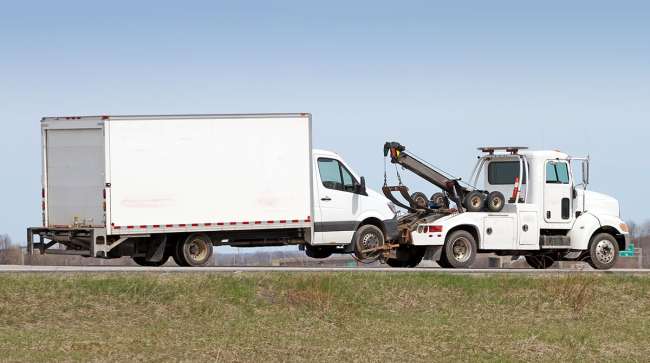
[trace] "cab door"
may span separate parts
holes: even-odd
[[[571,223],[572,219],[572,186],[568,163],[563,160],[547,160],[545,170],[544,199],[544,218],[545,222],[559,225]]]
[[[316,163],[318,170],[316,174],[316,190],[318,194],[316,201],[318,203],[314,226],[315,238],[315,244],[345,244],[350,243],[358,225],[357,219],[360,209],[360,195],[356,193],[359,183],[344,165],[338,160],[327,157],[318,157]]]

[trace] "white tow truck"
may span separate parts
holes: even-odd
[[[391,266],[398,267],[416,266],[423,258],[434,259],[441,267],[462,268],[471,266],[478,253],[493,253],[503,256],[524,257],[531,267],[541,269],[550,267],[555,261],[566,260],[586,261],[595,269],[609,269],[616,263],[619,252],[627,247],[629,240],[628,226],[621,220],[618,200],[609,196],[587,190],[589,179],[589,157],[573,157],[558,151],[531,151],[524,147],[483,147],[468,184],[452,177],[411,154],[399,143],[386,143],[384,153],[391,161],[415,173],[443,190],[429,199],[421,193],[408,194],[406,186],[384,186],[384,195],[409,212],[400,217],[401,238],[395,244],[388,244],[381,249],[384,261]],[[402,204],[390,193],[399,191],[409,204]],[[580,163],[581,178],[578,182],[571,168]],[[456,204],[455,208],[449,208],[450,200]],[[483,187],[476,187],[482,181]]]

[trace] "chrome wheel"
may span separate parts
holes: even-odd
[[[598,261],[604,264],[610,264],[614,260],[615,256],[615,250],[614,246],[612,242],[608,240],[602,240],[596,243],[595,254]]]

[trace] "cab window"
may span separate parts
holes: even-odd
[[[546,165],[546,183],[553,184],[569,184],[570,179],[569,176],[568,165],[564,162],[548,161]]]
[[[325,188],[343,191],[354,192],[358,183],[346,167],[344,166],[337,160],[328,158],[318,158],[318,166],[321,180]]]
[[[493,161],[488,164],[488,183],[492,185],[510,185],[514,184],[516,178],[518,178],[520,174],[520,161]],[[521,184],[526,184],[526,180],[525,169],[523,175],[523,180]]]

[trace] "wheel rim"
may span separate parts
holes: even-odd
[[[208,256],[209,252],[208,246],[206,242],[199,238],[191,240],[187,247],[187,250],[192,261],[199,262],[204,260]]]
[[[470,199],[470,204],[471,204],[473,208],[479,208],[481,205],[481,198],[477,196],[474,197]]]
[[[427,202],[426,198],[420,197],[419,197],[415,199],[416,205],[420,206],[421,207],[425,207],[427,203]]]
[[[471,252],[471,246],[469,242],[466,238],[462,237],[453,241],[452,246],[452,252],[454,259],[459,262],[466,262],[470,258]]]
[[[491,204],[494,209],[497,209],[501,206],[501,202],[499,198],[493,198],[491,202]]]
[[[359,251],[361,252],[359,257],[362,259],[369,259],[375,257],[380,251],[375,251],[365,252],[365,251],[379,247],[381,243],[380,241],[380,237],[376,234],[372,232],[368,232],[363,235],[359,242],[360,246]]]
[[[615,250],[614,246],[612,242],[608,240],[600,240],[596,245],[595,254],[598,261],[604,264],[609,264],[614,260],[615,256]]]

